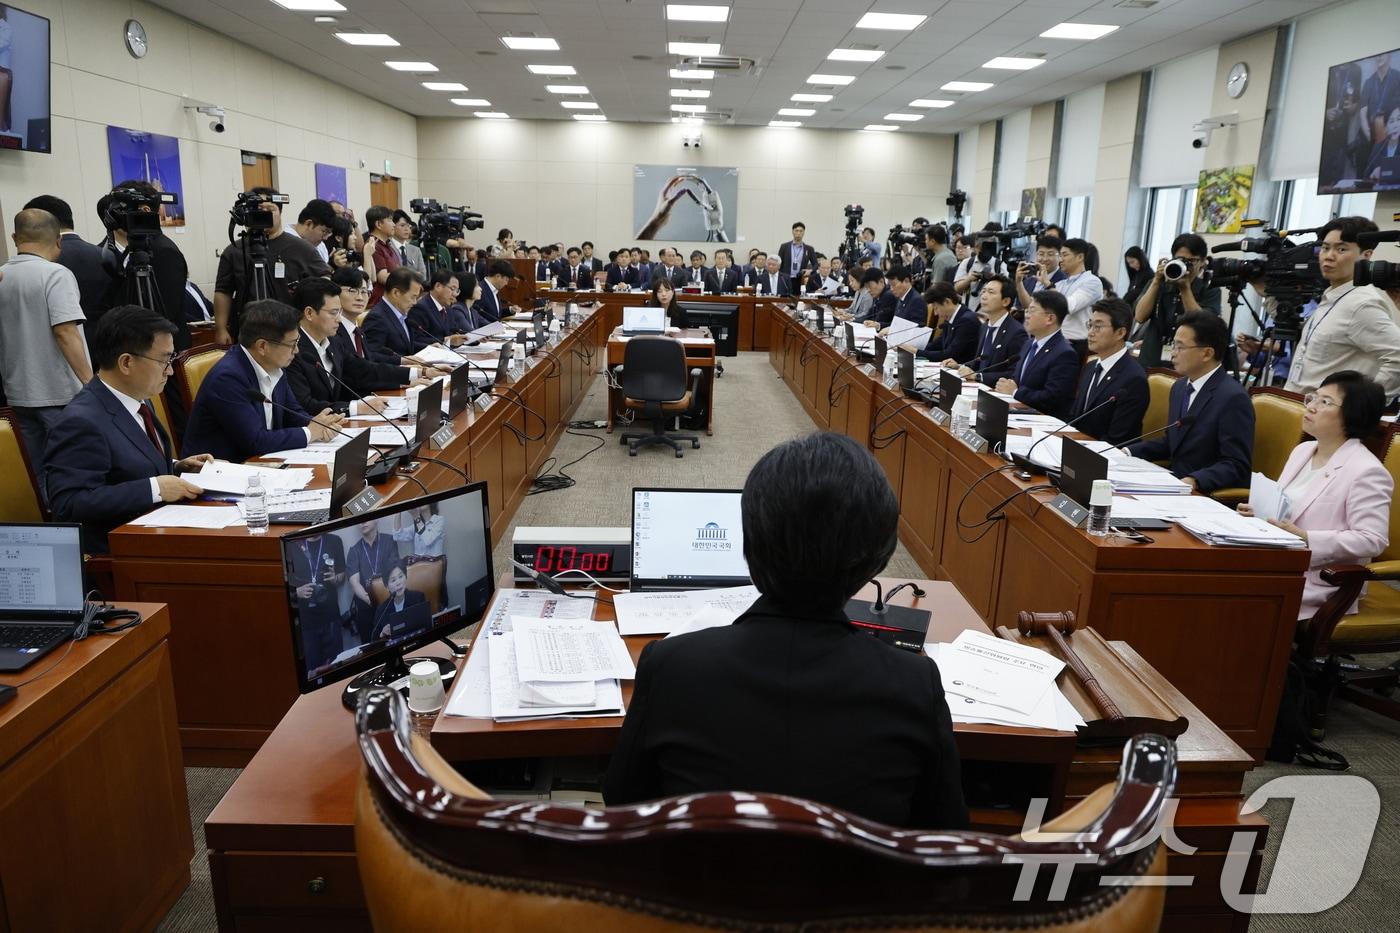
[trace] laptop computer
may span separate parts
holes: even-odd
[[[16,672],[30,665],[70,638],[83,616],[85,606],[80,528],[78,524],[5,524],[0,524],[0,673]]]
[[[623,307],[622,336],[653,335],[660,335],[665,333],[665,309],[657,307]]]
[[[336,451],[330,470],[331,490],[329,505],[327,509],[310,509],[279,512],[269,512],[268,521],[273,524],[314,525],[341,517],[345,504],[365,487],[370,435],[370,430],[364,430]]]
[[[751,582],[743,552],[743,538],[740,505],[741,490],[636,487],[633,491],[631,592],[693,590],[746,585]]]

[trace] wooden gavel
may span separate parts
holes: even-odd
[[[1062,612],[1040,613],[1020,611],[1017,618],[1018,630],[1023,635],[1048,635],[1062,653],[1066,662],[1074,672],[1105,716],[1110,719],[1121,719],[1125,717],[1065,637],[1072,634],[1076,628],[1074,612]]]

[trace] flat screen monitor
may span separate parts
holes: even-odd
[[[0,524],[0,620],[47,621],[80,615],[84,609],[85,597],[82,575],[83,556],[79,524]]]
[[[951,414],[954,403],[962,391],[963,380],[954,369],[943,368],[940,372],[940,391],[938,403],[938,407]]]
[[[50,21],[46,18],[0,2],[0,69],[5,80],[0,86],[0,150],[18,150],[51,153]]]
[[[913,352],[903,347],[896,348],[898,380],[901,389],[913,391],[915,383],[915,365]]]
[[[511,362],[513,351],[511,342],[505,342],[500,349],[494,383],[501,384],[507,382],[509,378]]]
[[[746,585],[751,581],[744,556],[739,490],[664,488],[633,488],[631,591],[689,590]]]
[[[339,518],[345,507],[365,486],[371,431],[364,430],[338,449],[333,459],[331,470],[331,490],[328,517],[332,520]]]
[[[422,389],[418,394],[415,421],[415,442],[420,445],[426,444],[441,424],[441,409],[443,393],[443,382],[439,379]]]
[[[1107,459],[1079,442],[1064,437],[1061,442],[1061,471],[1059,488],[1066,496],[1085,508],[1089,507],[1094,480],[1106,479],[1108,470]]]
[[[299,689],[304,693],[374,668],[387,668],[357,684],[359,690],[373,682],[389,683],[406,674],[402,656],[479,620],[495,593],[486,483],[478,482],[296,532],[280,539]]]
[[[993,453],[999,453],[1005,448],[1009,411],[1009,403],[1006,399],[998,397],[989,392],[980,392],[977,403],[976,423],[975,427],[977,434],[987,440],[989,448]]]
[[[448,402],[446,411],[449,418],[455,418],[464,411],[473,400],[476,393],[472,378],[474,366],[470,364],[459,366],[451,373],[448,386]]]
[[[885,338],[877,335],[873,340],[873,365],[878,373],[883,372],[888,350],[888,344]]]
[[[1319,194],[1400,190],[1400,149],[1395,144],[1400,136],[1400,96],[1395,92],[1400,66],[1400,48],[1329,67],[1328,72],[1317,188]],[[1233,178],[1222,176],[1213,183],[1224,192],[1211,195],[1216,201],[1226,201],[1238,186]]]

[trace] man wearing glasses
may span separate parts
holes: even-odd
[[[93,338],[94,363],[99,371],[63,410],[49,437],[50,456],[42,476],[55,520],[81,523],[84,548],[95,553],[107,551],[107,532],[161,505],[195,498],[203,491],[176,474],[198,471],[211,455],[200,454],[172,463],[170,439],[155,416],[149,400],[160,396],[172,371],[176,327],[164,317],[135,305],[113,308],[99,319]]]

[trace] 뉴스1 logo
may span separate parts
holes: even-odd
[[[727,551],[732,550],[732,543],[727,539],[728,530],[720,526],[715,522],[710,522],[697,529],[696,539],[692,544],[692,551]]]

